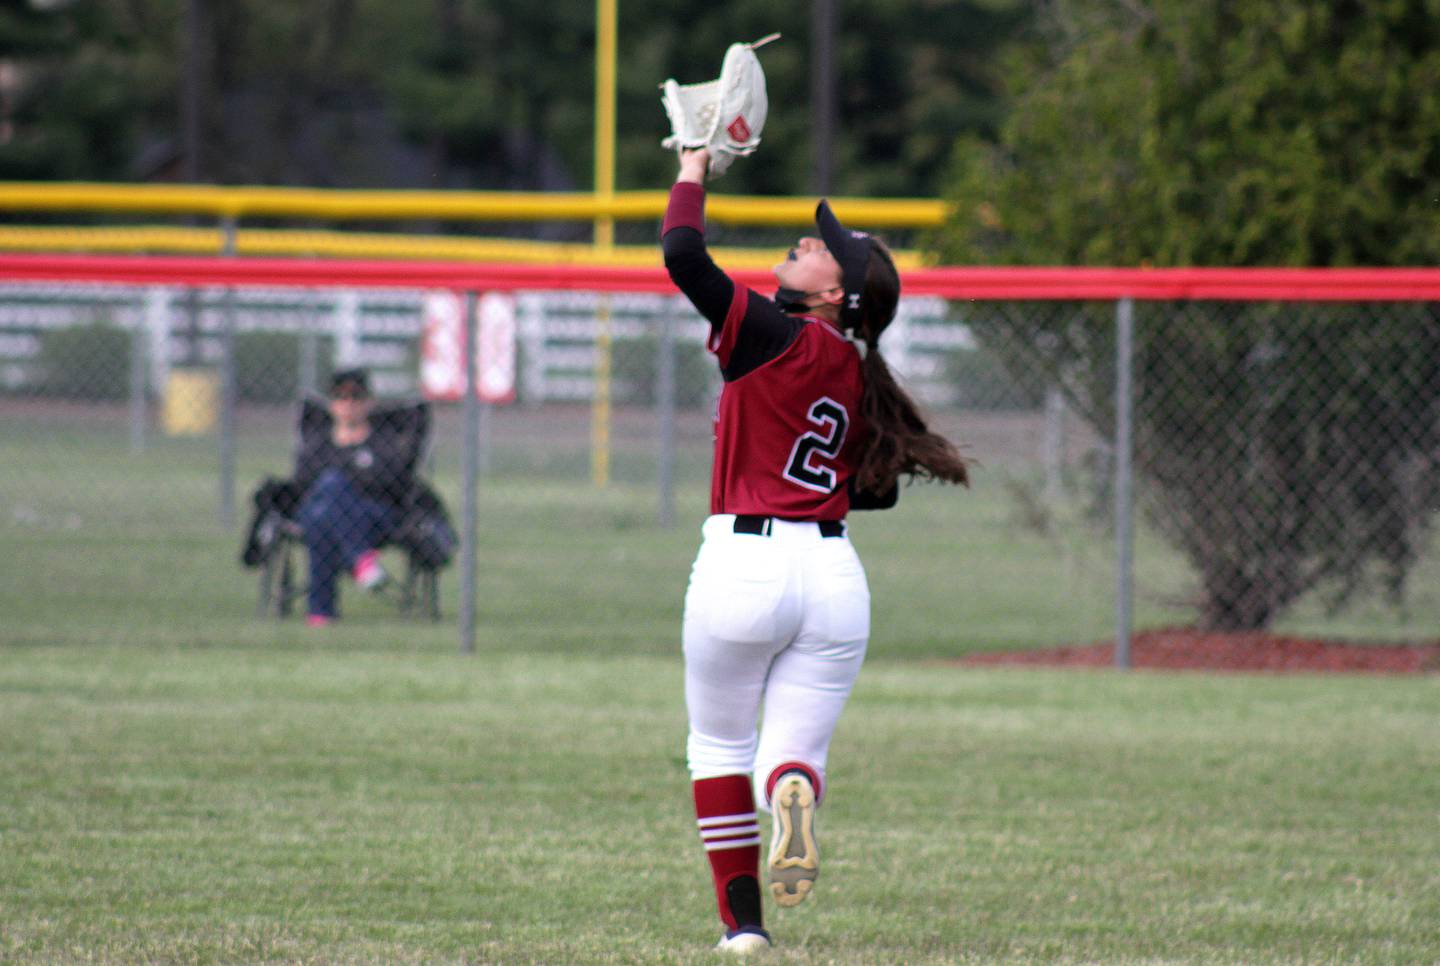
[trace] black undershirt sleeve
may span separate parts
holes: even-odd
[[[899,488],[898,483],[893,483],[889,489],[880,495],[858,487],[853,476],[847,483],[850,500],[850,510],[855,511],[884,510],[897,506]]]
[[[690,227],[674,227],[663,236],[662,245],[665,265],[676,285],[710,324],[714,333],[718,334],[723,324],[733,298],[734,282],[710,259],[702,233]]]
[[[710,259],[702,233],[693,228],[681,226],[670,229],[662,239],[665,264],[675,284],[710,324],[713,337],[719,336],[734,298],[734,282]],[[749,290],[745,310],[728,363],[721,370],[726,381],[734,381],[783,353],[794,341],[805,322],[784,312],[771,300]]]

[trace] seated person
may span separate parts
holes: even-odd
[[[303,530],[309,561],[307,624],[324,627],[338,617],[338,580],[347,569],[359,587],[375,591],[388,580],[377,549],[402,521],[402,505],[413,484],[415,455],[413,441],[383,430],[372,416],[374,401],[365,369],[349,369],[335,372],[328,395],[329,431],[302,434],[294,477],[295,492],[300,496],[296,517]]]

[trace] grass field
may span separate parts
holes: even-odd
[[[677,635],[680,600],[704,505],[702,460],[682,464],[677,528],[659,530],[642,458],[619,449],[616,485],[598,492],[521,449],[500,448],[481,492],[478,653],[458,656],[455,626],[402,622],[384,602],[348,595],[344,628],[322,633],[254,618],[254,580],[236,564],[239,536],[216,526],[213,447],[203,441],[159,441],[137,456],[114,433],[72,422],[6,433],[0,484],[0,962],[225,963],[277,962],[710,963],[718,926],[688,800]],[[820,815],[825,867],[814,901],[770,918],[781,963],[1437,963],[1440,948],[1440,679],[970,670],[948,660],[973,651],[1097,639],[1109,633],[1112,584],[1105,533],[1072,529],[1062,538],[1023,528],[997,486],[964,494],[911,490],[897,513],[854,520],[877,600],[871,657],[833,746],[832,793]],[[1185,620],[1166,600],[1183,591],[1186,574],[1162,548],[1145,541],[1141,623]],[[242,495],[262,473],[283,470],[284,440],[255,438],[239,452]],[[1404,633],[1413,616],[1361,628],[1377,636]],[[457,508],[452,461],[440,461],[439,481]],[[445,578],[447,615],[454,615],[454,571]]]
[[[392,627],[389,646],[380,635],[299,641],[8,647],[0,674],[1,958],[8,962],[311,962],[706,963],[718,929],[687,797],[678,662],[664,657],[490,649],[470,660],[404,644]],[[1436,680],[973,671],[918,662],[878,661],[867,669],[835,742],[831,796],[820,817],[825,869],[813,902],[770,918],[784,963],[1056,962],[1431,963],[1440,959],[1439,739]]]

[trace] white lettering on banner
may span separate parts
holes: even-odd
[[[423,329],[421,350],[420,377],[422,393],[428,400],[453,402],[463,398],[466,379],[464,346],[465,342],[464,298],[460,294],[449,291],[426,292],[423,303]]]
[[[516,299],[509,292],[486,292],[479,299],[479,353],[477,361],[478,377],[477,390],[480,400],[491,403],[509,403],[515,399],[516,361]]]

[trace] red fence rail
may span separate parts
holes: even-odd
[[[180,285],[447,289],[471,291],[532,289],[643,292],[674,291],[661,268],[372,260],[0,254],[0,280],[13,281]],[[909,271],[903,276],[905,294],[979,300],[1115,300],[1357,301],[1440,301],[1440,268],[1204,268],[1158,269],[1047,267],[938,267]],[[775,284],[769,271],[747,270],[731,273],[741,282],[763,291]]]

